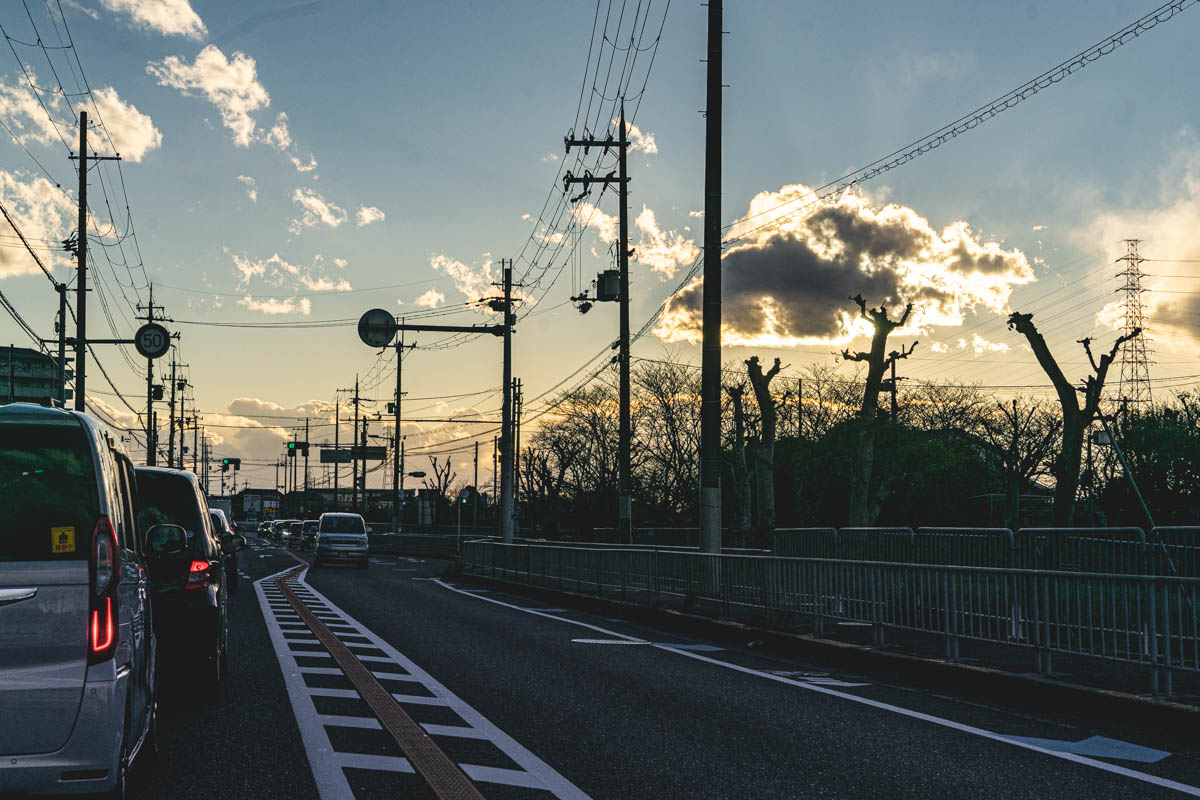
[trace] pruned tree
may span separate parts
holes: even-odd
[[[731,492],[733,504],[730,522],[731,532],[736,537],[744,537],[749,533],[752,522],[750,502],[751,495],[749,470],[746,455],[746,425],[744,403],[745,384],[739,384],[735,386],[726,386],[725,390],[730,399],[733,410],[733,438],[731,462],[732,483]]]
[[[887,339],[892,332],[906,323],[913,308],[912,302],[907,304],[901,317],[897,321],[890,318],[886,307],[868,308],[864,299],[861,294],[851,298],[859,307],[861,316],[874,326],[870,351],[852,353],[846,348],[842,353],[843,360],[867,363],[867,373],[860,413],[860,426],[855,463],[851,467],[848,522],[851,527],[870,526],[877,517],[891,481],[886,477],[881,480],[875,492],[871,493],[878,415],[878,397],[884,373],[896,360],[908,358],[918,344],[915,340],[912,347],[886,353]]]
[[[777,421],[777,405],[770,391],[770,382],[781,370],[780,358],[775,358],[772,367],[764,373],[757,356],[752,356],[745,362],[760,414],[760,435],[754,451],[754,468],[757,491],[756,499],[757,513],[756,529],[761,534],[770,536],[775,526],[774,457]]]
[[[434,491],[443,499],[448,499],[448,491],[457,476],[452,470],[451,458],[447,455],[444,462],[439,462],[438,456],[429,456],[432,467],[432,477],[426,477],[423,481],[425,488]]]
[[[1107,354],[1102,354],[1098,363],[1092,351],[1090,336],[1079,341],[1087,354],[1093,373],[1085,378],[1082,386],[1074,387],[1066,378],[1041,334],[1032,321],[1032,315],[1013,312],[1008,319],[1008,327],[1024,335],[1042,368],[1053,384],[1062,412],[1062,438],[1060,450],[1054,462],[1053,472],[1056,482],[1053,501],[1053,517],[1055,526],[1069,526],[1073,523],[1076,495],[1078,490],[1084,436],[1087,428],[1100,412],[1101,396],[1109,368],[1121,346],[1142,333],[1140,328],[1118,337]]]

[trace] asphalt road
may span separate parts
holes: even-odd
[[[294,577],[286,587],[376,678],[449,761],[457,763],[484,797],[703,798],[911,797],[1080,798],[1200,796],[1200,741],[1166,741],[1109,727],[1085,728],[1059,720],[1015,713],[866,676],[832,673],[826,668],[709,643],[479,587],[462,580],[441,579],[445,562],[390,556],[373,559],[369,570],[325,566]],[[273,580],[243,582],[231,608],[232,669],[220,703],[193,700],[183,684],[171,688],[162,701],[160,758],[136,769],[132,797],[433,797],[412,756],[385,732],[349,677]],[[252,537],[252,549],[242,555],[242,571],[257,580],[298,566],[291,553]]]

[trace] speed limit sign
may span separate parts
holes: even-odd
[[[134,339],[135,347],[142,356],[149,359],[159,358],[166,354],[170,347],[170,335],[166,328],[156,323],[146,323],[137,330]]]

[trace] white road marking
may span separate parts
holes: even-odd
[[[1190,785],[1079,755],[1055,750],[962,723],[811,683],[797,680],[739,665],[662,644],[652,643],[653,647],[713,665],[848,701],[1002,743],[1094,768],[1200,798],[1200,787]],[[632,637],[591,624],[521,607],[517,605],[456,588],[439,579],[434,579],[435,583],[452,592],[526,613],[585,628],[612,637],[638,641]]]
[[[434,696],[392,694],[400,704],[448,707],[463,721],[463,725],[423,725],[429,735],[488,740],[521,769],[505,769],[469,764],[458,764],[472,780],[547,791],[562,800],[589,800],[587,795],[378,636],[349,616],[304,581],[305,572],[286,583],[312,607],[325,607],[345,620],[344,626],[328,622],[330,628],[346,627],[365,642],[344,642],[348,647],[379,649],[385,656],[357,656],[363,663],[384,665],[375,675],[385,680],[400,680],[422,684]],[[300,666],[296,659],[314,658],[333,659],[327,651],[294,651],[290,645],[306,641],[285,635],[279,617],[288,613],[269,604],[267,595],[274,592],[274,580],[295,567],[254,583],[260,602],[313,774],[322,800],[340,800],[353,797],[342,767],[409,772],[414,771],[407,759],[334,751],[325,725],[377,729],[381,728],[375,717],[317,714],[314,698],[359,698],[355,690],[308,687],[304,674],[328,675],[342,673],[338,668]],[[342,630],[335,630],[336,636],[348,633]]]

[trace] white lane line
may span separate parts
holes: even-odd
[[[264,585],[294,568],[294,566],[255,582],[255,588],[293,711],[309,761],[310,766],[321,800],[341,800],[354,796],[340,764],[333,756],[332,744],[318,714],[296,660],[298,656],[291,651],[267,602]],[[333,658],[328,652],[303,654],[303,657]]]
[[[319,687],[315,688],[308,688],[307,692],[310,696],[349,699],[359,699],[360,697],[357,691],[350,689],[322,688]]]
[[[383,730],[380,723],[375,717],[365,717],[338,715],[319,715],[319,719],[324,725],[340,727],[344,727],[379,730]]]
[[[379,680],[391,680],[415,682],[419,680],[416,677],[408,674],[385,672],[372,672],[372,675]]]
[[[486,735],[476,729],[464,726],[458,726],[427,723],[422,723],[422,726],[429,735],[436,735],[476,739],[487,739]]]
[[[389,662],[415,678],[436,697],[393,695],[401,703],[429,705],[433,703],[447,706],[461,718],[468,728],[476,730],[520,767],[536,782],[530,785],[547,791],[561,800],[591,800],[586,794],[551,767],[440,683],[428,673],[366,627],[347,616],[348,620],[355,622],[364,636],[387,656],[357,656],[361,662]],[[305,588],[313,592],[322,601],[337,610],[336,605],[314,588],[305,584]],[[319,759],[307,746],[310,760]],[[469,776],[468,765],[460,765]],[[311,698],[305,696],[305,701],[311,706]],[[293,709],[298,700],[293,697]]]
[[[391,696],[398,702],[404,704],[439,706],[449,706],[450,704],[446,699],[439,697],[432,697],[394,693]]]
[[[536,778],[529,773],[522,770],[516,770],[468,764],[460,764],[461,768],[471,780],[528,788],[542,788]]]
[[[300,672],[305,674],[328,675],[342,675],[343,671],[339,668],[333,667],[315,667],[303,666],[298,668]]]
[[[335,760],[343,767],[409,773],[415,773],[415,770],[406,758],[398,757],[345,753],[339,753],[333,754]],[[353,798],[352,794],[347,796]]]
[[[1071,753],[1056,751],[973,726],[864,697],[750,668],[658,643],[651,643],[652,647],[717,666],[874,708],[1050,756],[1126,777],[1200,798],[1200,787],[1194,786]],[[532,610],[454,587],[439,579],[434,579],[435,583],[452,592],[559,622],[586,628],[612,637],[640,641],[633,637],[587,623]]]

